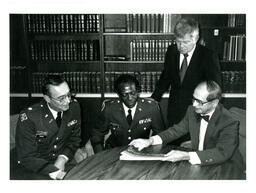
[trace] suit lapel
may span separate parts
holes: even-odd
[[[215,110],[210,120],[209,121],[206,132],[204,142],[204,149],[206,148],[205,145],[209,139],[210,136],[212,136],[212,134],[215,130],[215,125],[217,124],[215,124],[219,117],[221,113],[220,105],[218,105]]]
[[[195,112],[193,110],[193,119],[195,120],[190,121],[193,123],[192,128],[190,131],[192,144],[193,147],[192,148],[196,150],[198,149],[199,141],[200,124],[200,120]]]
[[[68,110],[63,112],[61,123],[61,125],[59,129],[59,133],[58,131],[59,136],[63,136],[63,134],[65,130],[66,129],[69,127],[66,127],[67,124],[70,119],[72,113],[70,109]]]
[[[58,132],[59,129],[55,120],[46,102],[45,101],[41,104],[43,104],[43,112],[42,116],[43,116],[42,118],[47,131],[50,134],[48,135],[53,135]]]
[[[138,120],[140,119],[142,110],[142,103],[140,98],[137,102],[138,103],[136,108],[134,116],[132,121],[131,128],[135,126],[136,124],[136,123],[140,122]]]
[[[125,112],[123,106],[122,102],[120,102],[119,104],[118,102],[117,109],[118,113],[119,112],[116,117],[119,121],[120,119],[120,123],[122,123],[126,126],[124,127],[129,127],[129,125],[127,121]],[[121,116],[118,115],[120,112]]]
[[[199,47],[197,44],[196,46],[192,56],[186,72],[182,84],[187,81],[186,80],[187,78],[189,82],[192,79],[189,77],[191,74],[195,74],[193,73],[193,69],[199,70],[197,68],[197,66],[198,62],[195,61],[198,61],[199,51],[198,52]]]

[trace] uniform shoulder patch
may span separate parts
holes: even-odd
[[[112,103],[113,100],[109,99],[105,99],[102,104],[101,111],[101,112],[105,109],[106,103],[110,103],[108,102]]]
[[[21,123],[22,122],[28,119],[27,115],[25,114],[27,113],[21,113],[20,116]]]
[[[149,104],[157,104],[157,101],[153,100],[149,98],[144,98],[143,97],[142,102],[145,102]]]
[[[74,102],[78,102],[77,99],[74,98],[73,100]]]

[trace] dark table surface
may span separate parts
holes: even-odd
[[[237,168],[230,160],[222,164],[208,166],[192,165],[187,161],[182,161],[173,163],[166,161],[129,161],[119,160],[120,153],[128,147],[118,147],[112,149],[103,151],[88,158],[84,160],[72,169],[65,177],[66,180],[141,180],[148,180],[152,179],[165,180],[171,179],[176,180],[188,179],[197,180],[234,179],[245,179],[246,177],[245,173]]]

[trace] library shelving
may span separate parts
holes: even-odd
[[[192,17],[198,20],[200,24],[200,43],[214,50],[219,56],[222,72],[223,96],[224,100],[241,99],[245,102],[246,94],[246,14],[160,14],[156,13],[148,14],[137,14],[10,14],[10,43],[11,48],[10,75],[10,97],[17,98],[29,97],[30,98],[40,98],[42,80],[49,73],[59,73],[68,81],[71,88],[76,94],[77,98],[100,99],[118,97],[113,91],[113,83],[117,76],[123,73],[131,73],[138,77],[141,83],[142,96],[147,98],[151,94],[163,68],[165,52],[170,44],[175,44],[173,32],[174,26],[177,20],[182,17]],[[167,92],[162,98],[168,98]]]

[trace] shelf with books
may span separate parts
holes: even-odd
[[[246,94],[244,93],[223,93],[222,96],[224,98],[246,98]],[[115,93],[104,93],[104,97],[107,98],[116,98],[119,96]],[[140,93],[140,97],[144,98],[149,97],[151,97],[152,93],[151,92],[149,93]],[[162,97],[163,98],[169,98],[169,94],[168,93],[164,93]]]
[[[100,38],[100,33],[84,33],[82,34],[44,34],[34,34],[28,35],[29,39],[32,40],[91,40],[89,39],[99,40]]]
[[[101,98],[101,94],[92,93],[88,94],[84,93],[79,93],[74,96],[77,98]],[[44,94],[38,93],[32,93],[32,97],[42,97],[43,95]],[[20,95],[13,94],[13,96],[17,97],[21,97],[23,96],[22,95]],[[23,95],[24,96],[28,96],[27,95]]]
[[[21,18],[25,42],[24,47],[28,48],[25,54],[25,49],[21,51],[26,55],[29,82],[32,86],[26,85],[31,88],[27,90],[29,96],[36,97],[41,91],[42,83],[42,79],[48,74],[54,73],[63,75],[70,85],[70,88],[77,93],[82,93],[81,97],[97,97],[101,96],[102,90],[101,81],[102,77],[101,69],[102,63],[100,51],[102,50],[102,32],[101,19],[102,15],[98,14],[23,14],[16,16]],[[17,93],[17,89],[12,89],[10,93]],[[87,83],[85,85],[82,81]]]
[[[109,32],[107,33],[103,33],[104,36],[139,36],[137,35],[142,36],[172,36],[175,34],[171,33],[156,33],[158,32],[153,33],[147,32],[143,33],[127,32],[121,32],[117,33],[117,32],[115,33]]]

